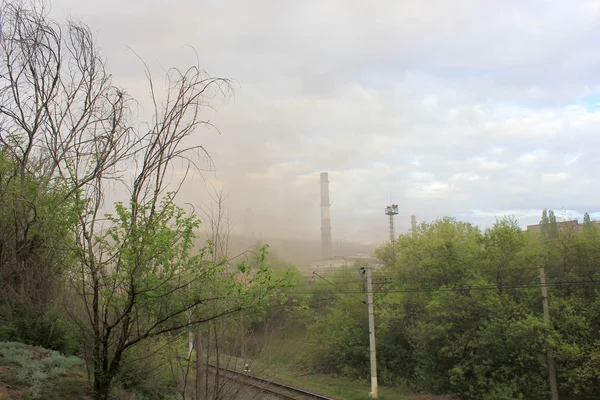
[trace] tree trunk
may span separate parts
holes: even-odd
[[[220,356],[218,338],[218,334],[217,329],[216,322],[212,322],[215,339],[215,348],[216,364],[216,368],[213,399],[217,400],[220,396],[221,385],[220,384]],[[209,327],[210,330],[210,324]]]
[[[94,381],[94,391],[93,396],[94,400],[108,400],[110,392],[111,380],[107,378],[105,374],[95,374]]]
[[[195,334],[196,360],[196,400],[207,400],[206,385],[206,363],[203,354],[203,347],[202,334],[200,330],[197,330]]]
[[[94,392],[93,396],[94,400],[108,400],[110,393],[112,381],[117,373],[123,351],[119,349],[116,353],[113,359],[110,363],[105,355],[101,355],[94,363],[95,367],[94,374]]]

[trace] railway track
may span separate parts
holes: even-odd
[[[338,398],[330,397],[288,385],[274,380],[261,377],[246,372],[242,372],[226,368],[219,367],[219,375],[235,380],[243,385],[252,387],[259,390],[263,393],[267,393],[282,399],[291,400],[343,400]],[[214,372],[216,372],[216,366],[209,364],[208,367]]]

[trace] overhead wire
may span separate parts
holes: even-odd
[[[315,272],[313,272],[313,274],[327,282],[338,289],[339,290],[345,293],[358,300],[364,304],[367,302],[351,294],[351,292],[347,291],[346,291],[328,280]]]
[[[600,286],[600,280],[580,280],[578,281],[565,281],[529,284],[482,285],[435,287],[422,287],[394,288],[385,290],[386,293],[401,293],[430,292],[464,291],[479,290],[518,289],[538,289],[544,287],[591,287]],[[316,275],[337,289],[340,293],[353,294],[363,294],[367,292],[361,290],[349,289],[345,289],[328,280],[320,275]],[[318,294],[314,291],[291,291],[286,294]],[[389,283],[387,281],[373,283]],[[362,281],[355,281],[358,285]]]

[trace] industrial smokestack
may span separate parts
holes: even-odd
[[[411,217],[411,231],[414,232],[416,231],[417,224],[416,219],[416,217],[417,216],[413,215]]]
[[[322,259],[325,260],[332,258],[332,243],[331,234],[330,211],[328,173],[325,172],[320,174],[321,196],[321,241]]]

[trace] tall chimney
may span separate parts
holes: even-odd
[[[411,231],[414,232],[416,231],[417,224],[416,219],[416,217],[417,216],[413,215],[411,217]]]
[[[324,172],[320,174],[321,196],[321,243],[322,259],[325,260],[331,259],[332,255],[332,244],[331,233],[330,212],[328,173]]]

